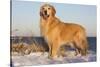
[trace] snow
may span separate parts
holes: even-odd
[[[54,59],[49,59],[48,56],[48,52],[43,52],[45,53],[41,52],[35,52],[28,55],[24,55],[24,56],[19,55],[15,54],[17,55],[12,55],[12,65],[15,67],[23,67],[28,66],[41,65],[54,64],[59,64],[72,63],[88,62],[92,62],[96,61],[96,53],[92,51],[89,51],[89,54],[87,56],[83,56],[79,55],[77,56],[73,55],[76,53],[73,51],[70,51],[66,52],[67,56],[65,57],[61,57]]]

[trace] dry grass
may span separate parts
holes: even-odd
[[[11,52],[17,52],[19,54],[24,55],[29,54],[33,52],[43,52],[44,53],[45,52],[45,48],[41,45],[33,43],[34,44],[27,45],[23,43],[18,43],[16,44],[12,43],[11,48]]]

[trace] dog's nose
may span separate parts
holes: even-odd
[[[47,11],[46,10],[44,11],[45,15],[47,15]]]

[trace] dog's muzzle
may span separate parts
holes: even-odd
[[[44,18],[45,19],[47,19],[49,16],[46,10],[41,12],[40,11],[40,16]]]
[[[47,11],[44,11],[44,14],[47,15]]]

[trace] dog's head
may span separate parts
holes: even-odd
[[[50,17],[54,17],[56,12],[54,7],[53,6],[48,4],[43,4],[45,5],[41,6],[40,11],[40,16],[44,19],[48,19]]]

